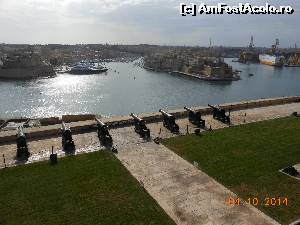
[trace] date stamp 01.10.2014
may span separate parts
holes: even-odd
[[[288,201],[288,197],[267,197],[263,198],[255,197],[250,197],[246,199],[243,201],[251,205],[256,206],[272,207],[281,206],[288,206],[289,202]],[[226,204],[230,206],[237,206],[242,205],[242,201],[240,197],[236,198],[230,197],[226,200]]]

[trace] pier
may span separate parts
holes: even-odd
[[[234,76],[231,78],[225,78],[213,76],[209,77],[201,75],[199,75],[188,73],[183,72],[179,71],[175,71],[171,72],[171,74],[180,75],[188,77],[195,78],[200,80],[211,81],[236,81],[240,80],[240,77],[236,76]]]

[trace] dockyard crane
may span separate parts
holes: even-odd
[[[252,34],[251,39],[249,46],[249,50],[252,51],[254,47],[254,39]]]
[[[272,45],[272,50],[271,50],[273,54],[275,54],[277,49],[277,46],[279,46],[279,41],[278,37],[275,41],[275,44]]]

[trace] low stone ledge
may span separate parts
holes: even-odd
[[[60,118],[58,117],[51,117],[49,118],[43,118],[39,120],[42,127],[43,126],[47,126],[51,125],[60,124],[61,122]]]
[[[44,130],[38,130],[38,129],[34,131],[25,130],[25,134],[28,139],[33,139],[45,137],[52,136],[56,136],[60,135],[60,129],[57,129],[57,127],[52,127],[48,126],[51,128]]]
[[[231,103],[220,105],[222,108],[234,110],[240,110],[267,106],[276,105],[287,104],[291,103],[300,102],[300,96],[293,96],[291,97],[287,97],[255,100]],[[69,117],[64,117],[65,122],[72,120],[80,120],[78,121],[72,121],[68,125],[73,132],[86,132],[96,130],[96,126],[95,115],[83,115],[77,116],[73,115]],[[59,124],[32,128],[25,128],[24,131],[28,138],[31,139],[44,137],[58,135],[60,134],[61,125]],[[117,116],[110,118],[103,118],[102,120],[111,128],[116,128],[129,126],[133,126],[133,120],[131,116]],[[163,120],[161,113],[157,112],[152,113],[147,113],[139,114],[138,116],[145,120],[148,123],[152,123],[159,122]],[[16,140],[16,131],[4,131],[0,133],[0,143],[11,142]],[[188,117],[188,112],[182,108],[177,110],[168,110],[168,112],[174,116],[179,119]],[[211,114],[213,110],[209,107],[192,107],[192,109],[200,112],[204,115]],[[57,121],[57,118],[53,119]]]
[[[1,132],[6,134],[3,134],[5,135],[0,136],[0,144],[8,142],[11,142],[16,140],[16,135],[15,131],[13,134],[11,131],[6,131],[8,132]]]
[[[96,117],[96,115],[92,114],[84,114],[80,115],[63,115],[62,117],[62,121],[66,122],[67,123],[76,122],[83,121],[94,120]]]

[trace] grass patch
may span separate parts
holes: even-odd
[[[288,197],[288,206],[271,206],[259,205],[258,208],[282,224],[288,224],[300,218],[300,181],[278,172],[278,170],[290,165],[300,163],[300,118],[283,118],[278,119],[217,130],[211,132],[207,132],[201,137],[193,135],[177,137],[164,140],[164,144],[178,154],[190,162],[198,162],[201,169],[235,193],[246,200],[250,197],[258,197],[262,202],[265,198],[280,197]]]
[[[100,151],[94,153],[81,155],[60,159],[57,166],[50,166],[48,162],[37,163],[25,166],[6,169],[0,171],[0,224],[10,225],[14,224],[19,225],[48,225],[61,224],[76,225],[98,224],[109,225],[119,225],[132,224],[136,225],[157,224],[170,224],[174,225],[174,223],[150,196],[129,173],[123,165],[109,152]]]

